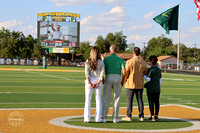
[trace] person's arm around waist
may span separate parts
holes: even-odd
[[[144,75],[144,79],[148,82],[152,79],[151,78],[146,76],[147,75]]]

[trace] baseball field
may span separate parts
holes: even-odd
[[[169,73],[163,73],[162,76],[163,81],[161,87],[161,94],[160,101],[161,105],[160,116],[160,120],[153,123],[147,120],[149,113],[147,97],[145,88],[143,98],[145,106],[145,122],[139,122],[138,119],[137,103],[134,97],[134,108],[133,112],[135,116],[133,121],[129,123],[121,121],[114,125],[110,116],[110,122],[102,124],[93,123],[87,124],[83,123],[84,93],[84,81],[85,77],[84,72],[84,68],[74,67],[48,67],[48,69],[42,69],[41,66],[12,66],[0,65],[0,132],[4,133],[5,132],[60,132],[100,132],[167,132],[171,130],[173,132],[200,132],[199,128],[192,127],[196,123],[197,127],[200,127],[199,122],[200,124],[200,76],[196,75],[192,75]],[[126,114],[126,95],[125,88],[122,89],[120,108],[120,118]],[[63,117],[64,119],[61,125],[55,124],[54,119]],[[92,114],[94,115],[95,100],[93,94],[92,105]],[[111,116],[112,113],[112,108],[108,111]],[[15,112],[16,116],[11,114]],[[112,107],[112,103],[109,106]]]

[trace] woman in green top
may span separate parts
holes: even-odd
[[[160,85],[162,81],[161,75],[161,71],[159,67],[158,69],[157,63],[158,59],[157,60],[157,56],[154,55],[149,57],[149,63],[151,67],[149,68],[147,72],[147,76],[145,76],[145,79],[147,82],[144,87],[147,88],[147,93],[149,105],[150,113],[151,113],[151,117],[148,119],[153,121],[158,120],[158,117],[160,106],[159,100],[160,96]],[[155,113],[154,111],[155,109]]]

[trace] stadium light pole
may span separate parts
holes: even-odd
[[[181,1],[179,4],[179,12],[178,25],[178,44],[177,48],[178,46],[177,51],[177,70],[179,70],[179,52],[180,38],[180,13]]]

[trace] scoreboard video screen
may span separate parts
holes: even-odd
[[[70,13],[66,12],[50,12],[46,13],[39,13],[38,16],[38,45],[44,47],[62,47],[60,48],[69,47],[67,48],[74,47],[79,47],[80,28],[80,24],[79,20],[80,16],[79,14]]]

